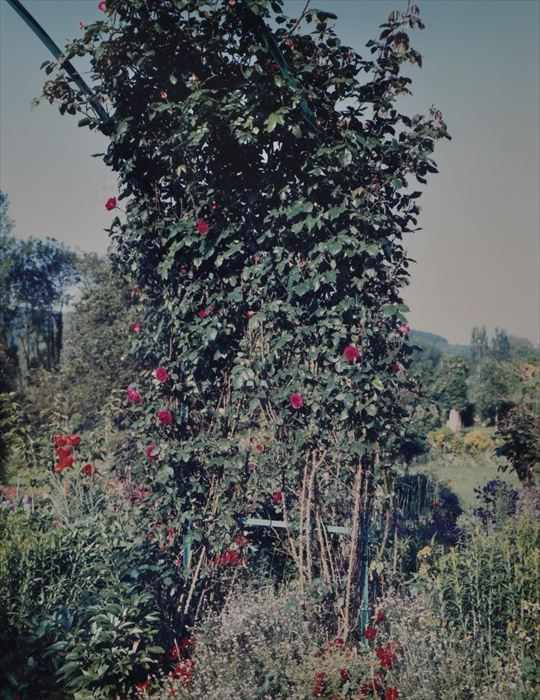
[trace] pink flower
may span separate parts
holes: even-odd
[[[151,443],[145,447],[145,454],[148,460],[151,461],[155,460],[157,458],[157,454],[158,450],[156,445],[154,444],[156,443]]]
[[[298,410],[302,408],[304,404],[304,399],[303,397],[300,393],[296,392],[291,395],[289,399],[291,407],[295,410]]]
[[[81,20],[80,22],[80,29],[83,30],[85,29],[85,25]]]
[[[210,314],[210,312],[209,311],[205,309],[201,309],[197,314],[199,318],[203,319],[207,318]]]
[[[168,99],[168,93],[164,90],[160,92],[160,95],[161,99],[166,100]]]
[[[357,346],[350,344],[345,347],[343,352],[343,356],[346,361],[350,363],[354,363],[361,357],[361,353]]]
[[[364,633],[364,637],[369,641],[373,641],[377,635],[377,630],[373,627],[369,626],[365,629]]]
[[[136,322],[132,324],[130,328],[133,333],[140,333],[142,327],[140,323],[138,322]]]
[[[396,362],[391,365],[391,369],[394,373],[398,374],[404,371],[404,367],[400,362]]]
[[[107,8],[105,0],[101,0],[98,5],[98,10],[102,12],[105,12]]]
[[[116,197],[112,197],[107,200],[105,204],[105,208],[109,211],[110,211],[114,210],[117,206],[117,199]]]
[[[279,490],[278,490],[273,493],[271,497],[272,501],[275,505],[280,505],[283,501],[283,492]]]
[[[203,219],[198,219],[196,223],[196,228],[198,233],[202,236],[206,236],[209,230],[209,224]]]
[[[168,381],[170,377],[167,370],[163,367],[159,367],[154,370],[152,374],[155,379],[161,383],[167,382]]]
[[[408,335],[411,331],[411,327],[408,323],[404,323],[400,325],[398,329],[400,333],[404,335]]]
[[[167,409],[162,409],[157,412],[157,416],[158,420],[161,425],[171,425],[173,422],[173,415],[171,411]]]
[[[126,392],[128,401],[132,403],[139,403],[143,400],[142,399],[140,392],[136,389],[131,386],[127,388]]]

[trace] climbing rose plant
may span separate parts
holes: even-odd
[[[272,515],[297,525],[281,536],[302,583],[319,576],[341,596],[339,611],[343,633],[347,634],[358,595],[353,582],[359,559],[358,528],[372,508],[376,482],[388,479],[390,462],[398,452],[410,394],[408,330],[400,289],[407,283],[409,262],[402,239],[417,227],[419,191],[412,186],[438,171],[432,157],[435,141],[448,135],[440,111],[409,117],[399,111],[400,96],[409,94],[411,79],[401,73],[405,64],[422,64],[404,29],[423,28],[416,5],[390,15],[377,40],[369,41],[367,59],[341,43],[333,28],[334,14],[308,7],[298,19],[284,16],[282,0],[108,0],[97,20],[66,47],[66,58],[85,57],[90,60],[95,97],[111,114],[107,123],[99,122],[86,95],[79,93],[61,64],[48,64],[44,95],[69,114],[82,114],[80,125],[103,131],[110,139],[103,161],[118,175],[119,195],[108,200],[116,264],[137,286],[140,312],[131,337],[143,369],[128,389],[126,405],[133,429],[123,455],[136,477],[152,486],[158,512],[193,542],[189,562],[183,549],[186,586],[205,591],[221,560],[245,566],[245,551],[232,555],[243,517]],[[351,539],[338,541],[324,529],[330,523],[352,527]]]

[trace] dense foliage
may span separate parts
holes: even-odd
[[[103,17],[67,47],[66,57],[83,56],[90,58],[95,93],[112,114],[107,124],[97,121],[85,96],[77,93],[61,66],[46,65],[47,72],[57,71],[45,85],[44,94],[64,112],[85,114],[80,123],[111,135],[104,161],[118,174],[120,194],[106,203],[110,210],[125,202],[125,210],[110,226],[119,268],[132,276],[144,295],[136,346],[144,371],[133,377],[129,395],[138,443],[131,441],[122,452],[139,475],[153,481],[164,517],[174,517],[184,533],[194,535],[199,565],[214,557],[235,537],[238,517],[279,511],[300,524],[300,538],[289,538],[289,550],[303,579],[326,574],[322,541],[313,545],[312,527],[318,521],[345,523],[353,511],[353,532],[357,533],[359,513],[371,511],[374,464],[386,465],[399,448],[409,382],[407,333],[400,287],[407,282],[409,262],[401,239],[417,225],[419,192],[412,189],[414,179],[423,184],[436,167],[431,157],[436,140],[448,135],[440,113],[410,117],[398,111],[399,96],[408,93],[411,79],[402,74],[403,64],[422,64],[404,29],[423,27],[414,4],[405,13],[393,12],[377,40],[368,43],[373,59],[364,59],[340,41],[332,27],[333,14],[309,9],[297,20],[283,16],[281,0],[247,0],[242,2],[109,0]],[[349,602],[357,545],[354,533],[346,571],[337,564]]]

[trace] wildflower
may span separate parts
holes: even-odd
[[[68,457],[72,455],[72,447],[68,445],[63,447],[59,447],[55,449],[56,454],[59,459],[63,459]]]
[[[242,565],[243,561],[240,554],[237,550],[227,550],[221,554],[214,559],[214,564],[219,567],[234,566]]]
[[[157,446],[153,443],[148,444],[145,449],[145,454],[148,460],[152,461],[157,458]]]
[[[206,236],[209,230],[209,224],[203,219],[198,219],[196,223],[196,228],[198,233],[202,236]]]
[[[388,687],[390,688],[387,688],[384,696],[384,700],[398,700],[399,696],[399,692],[397,688],[393,687]]]
[[[364,633],[364,637],[369,641],[373,641],[377,635],[377,630],[373,627],[369,626],[365,629]]]
[[[74,463],[74,459],[72,455],[67,455],[63,456],[59,456],[58,462],[54,466],[54,470],[57,474],[68,468],[72,468]]]
[[[71,435],[67,436],[66,440],[68,445],[72,446],[77,447],[80,445],[81,439],[79,435]]]
[[[117,206],[117,199],[116,197],[112,197],[107,200],[105,204],[105,208],[109,211],[110,211],[114,210]],[[105,3],[102,4],[105,5]]]
[[[350,344],[345,347],[343,352],[343,356],[346,361],[350,363],[354,363],[361,357],[361,353],[357,346]]]
[[[155,379],[161,383],[167,382],[168,381],[170,377],[166,369],[162,367],[159,367],[154,370],[152,374]]]
[[[160,424],[165,425],[171,425],[173,422],[173,415],[171,411],[167,409],[162,409],[157,412],[157,417]]]
[[[280,505],[283,501],[283,492],[279,490],[278,490],[273,493],[271,497],[272,501],[275,505]]]
[[[55,447],[62,447],[66,445],[67,443],[67,439],[65,436],[61,435],[57,435],[53,436],[53,442]]]
[[[201,309],[197,314],[199,318],[203,319],[207,318],[210,314],[210,312],[209,311],[205,309]]]
[[[304,404],[304,399],[301,393],[296,392],[291,395],[289,399],[291,407],[296,410],[298,410],[302,408]]]
[[[127,396],[127,400],[132,403],[139,403],[143,400],[139,391],[133,387],[128,387],[126,391]]]
[[[240,534],[235,537],[234,541],[236,545],[240,548],[242,548],[248,545],[249,544],[249,540],[248,539],[245,535],[241,534]]]
[[[132,324],[130,328],[133,333],[140,333],[142,327],[140,323],[138,322],[136,322]]]
[[[91,477],[92,476],[96,473],[96,469],[94,465],[90,463],[87,463],[82,467],[81,472],[83,475]]]

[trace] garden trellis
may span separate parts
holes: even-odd
[[[127,200],[125,216],[113,218],[110,229],[118,268],[142,290],[141,321],[133,343],[143,368],[128,399],[130,442],[114,463],[131,465],[139,480],[151,482],[162,519],[178,518],[188,564],[193,558],[192,592],[197,574],[204,595],[206,567],[233,538],[240,514],[266,514],[273,490],[287,494],[290,523],[301,522],[298,542],[289,537],[291,559],[308,582],[328,565],[330,550],[301,536],[323,522],[335,527],[351,518],[351,531],[333,535],[350,537],[349,553],[340,552],[341,618],[346,636],[358,602],[363,626],[367,609],[368,533],[377,484],[386,480],[402,438],[407,399],[415,385],[407,373],[411,350],[400,287],[407,281],[409,262],[401,239],[416,226],[418,192],[409,191],[407,175],[422,181],[437,168],[430,157],[435,140],[448,134],[438,111],[411,119],[395,110],[395,101],[411,81],[399,74],[402,62],[421,63],[402,28],[422,26],[415,6],[391,15],[377,42],[370,42],[374,60],[366,60],[341,43],[330,25],[335,15],[313,9],[300,18],[314,25],[314,32],[298,32],[299,21],[282,16],[282,0],[110,0],[100,3],[103,17],[71,43],[58,63],[46,65],[45,97],[60,104],[61,113],[85,115],[79,125],[106,131],[112,136],[104,160],[119,176],[119,201]],[[92,98],[65,64],[77,56],[90,57],[93,80]],[[102,100],[113,106],[109,123],[89,115],[86,106]],[[278,27],[270,32],[266,21],[274,18]],[[108,208],[114,216],[117,199]],[[166,379],[154,381],[157,370]]]

